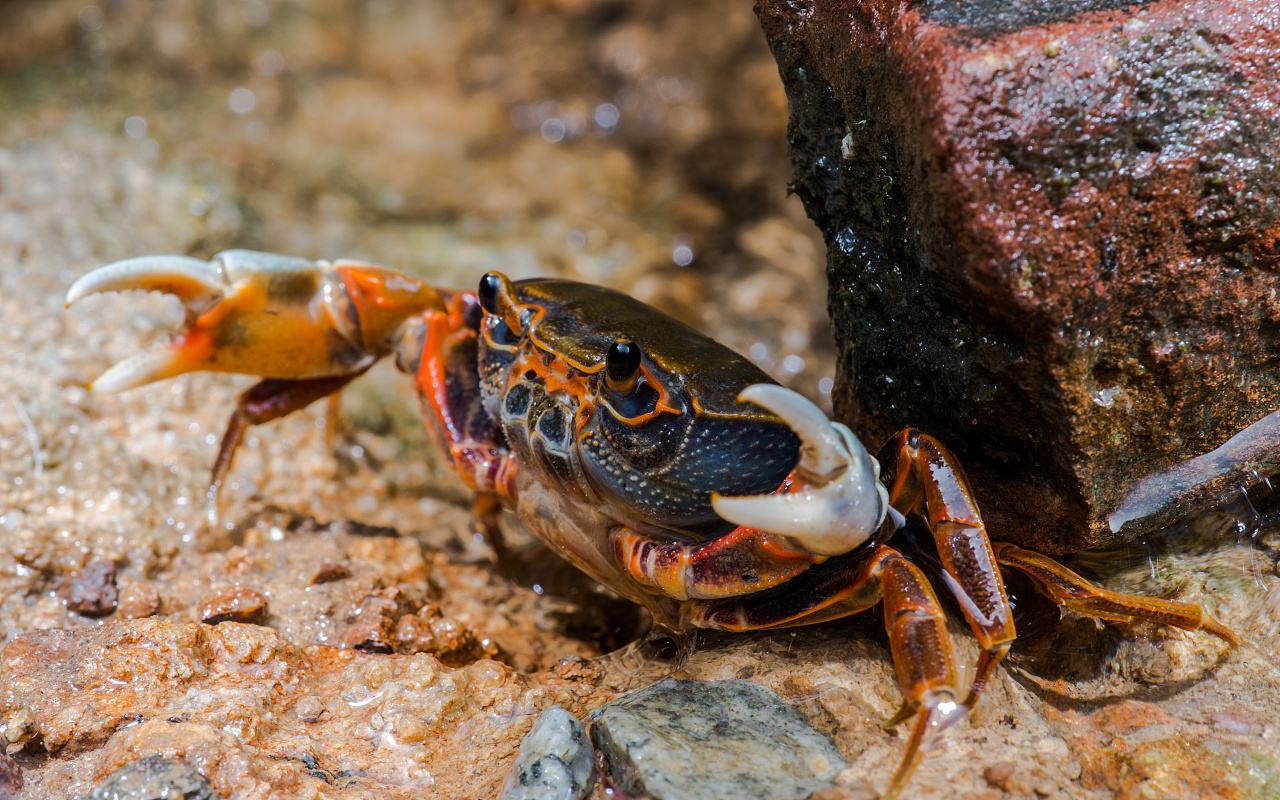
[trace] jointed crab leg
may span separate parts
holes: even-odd
[[[305,380],[265,379],[241,394],[226,427],[212,469],[208,493],[211,512],[216,515],[219,494],[225,478],[232,466],[235,454],[248,428],[280,418],[305,407],[323,397],[332,396],[361,374],[363,370],[354,374]]]
[[[1241,643],[1237,635],[1197,605],[1112,591],[1096,585],[1050,558],[1008,543],[993,544],[999,564],[1014,568],[1030,576],[1039,591],[1057,604],[1083,616],[1112,621],[1126,621],[1136,618],[1193,631],[1203,630],[1235,646]]]
[[[703,543],[690,545],[654,539],[625,527],[618,527],[611,532],[615,560],[640,584],[675,599],[712,599],[748,594],[778,585],[794,577],[822,559],[789,546],[779,537],[753,529],[740,527],[724,535]]]
[[[856,614],[882,601],[895,672],[904,700],[903,709],[886,725],[890,726],[916,715],[905,753],[883,797],[895,798],[909,779],[929,738],[937,735],[967,714],[967,708],[959,702],[958,675],[944,611],[923,572],[893,548],[880,544],[868,558],[842,558],[813,568],[781,588],[738,599],[690,603],[688,622],[699,627],[739,631],[769,629],[816,623]]]
[[[933,533],[947,582],[982,649],[965,705],[973,707],[994,670],[1008,650],[1016,635],[1011,606],[1007,598],[1001,574],[970,488],[957,459],[936,439],[913,429],[907,429],[895,435],[880,452],[891,504],[902,513],[923,512]]]

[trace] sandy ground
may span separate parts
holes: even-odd
[[[587,662],[633,636],[637,617],[511,529],[521,566],[500,573],[468,529],[467,495],[427,448],[407,386],[388,365],[345,393],[341,433],[329,444],[315,408],[251,434],[228,486],[222,520],[208,523],[203,491],[217,438],[244,379],[200,374],[106,398],[83,387],[109,364],[163,340],[179,317],[171,300],[139,295],[92,299],[68,313],[60,300],[77,274],[112,259],[155,251],[209,255],[229,245],[383,261],[449,285],[468,285],[494,265],[517,275],[562,274],[615,285],[668,308],[757,359],[766,369],[822,402],[829,363],[819,242],[785,187],[785,99],[753,17],[739,4],[613,6],[553,0],[474,8],[464,3],[323,3],[7,4],[23,24],[0,35],[0,470],[0,730],[24,772],[23,798],[76,797],[120,764],[153,752],[186,758],[226,797],[493,797],[537,711],[555,702],[580,715],[676,665],[642,652]],[[1164,540],[1081,561],[1112,584],[1205,603],[1247,638],[1231,655],[1208,636],[1064,619],[1020,594],[1025,636],[982,708],[928,756],[913,797],[1280,797],[1280,750],[1276,531],[1267,520],[1237,508]],[[758,637],[703,637],[678,673],[690,678],[750,678],[779,692],[832,737],[852,765],[831,797],[865,797],[884,784],[905,736],[879,728],[899,703],[883,637],[874,618]],[[68,611],[64,586],[77,570],[107,561],[117,569],[118,610],[98,619]],[[257,598],[255,624],[204,625],[200,619],[244,596]]]

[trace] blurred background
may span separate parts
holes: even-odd
[[[828,405],[831,364],[821,240],[796,199],[787,195],[786,100],[773,62],[749,3],[586,0],[467,2],[231,0],[0,2],[0,180],[12,181],[8,202],[30,203],[27,213],[77,206],[43,194],[64,181],[93,196],[94,216],[60,219],[61,252],[137,255],[141,230],[165,251],[207,256],[226,247],[251,247],[317,258],[348,256],[386,263],[448,286],[470,286],[485,269],[500,268],[515,276],[562,275],[620,288],[669,311],[747,354],[775,377]],[[5,253],[17,237],[0,237],[0,264],[38,259],[30,247]]]

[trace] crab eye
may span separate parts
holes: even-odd
[[[642,355],[640,347],[636,343],[620,338],[612,344],[606,356],[606,382],[609,389],[620,394],[629,393],[635,388],[640,369]]]
[[[497,299],[501,284],[501,278],[497,273],[489,272],[481,277],[477,292],[481,307],[489,314],[497,314]]]
[[[484,320],[482,329],[487,333],[486,341],[491,345],[505,349],[509,349],[519,344],[519,339],[501,317],[490,314]]]

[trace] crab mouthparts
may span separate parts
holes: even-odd
[[[888,508],[887,492],[879,480],[879,465],[852,432],[841,423],[831,421],[818,407],[798,393],[775,384],[753,384],[742,391],[737,398],[774,412],[801,438],[800,459],[795,471],[797,482],[788,493],[731,497],[712,494],[712,506],[718,515],[729,522],[784,536],[814,555],[832,556],[851,551],[866,541],[880,527]]]

